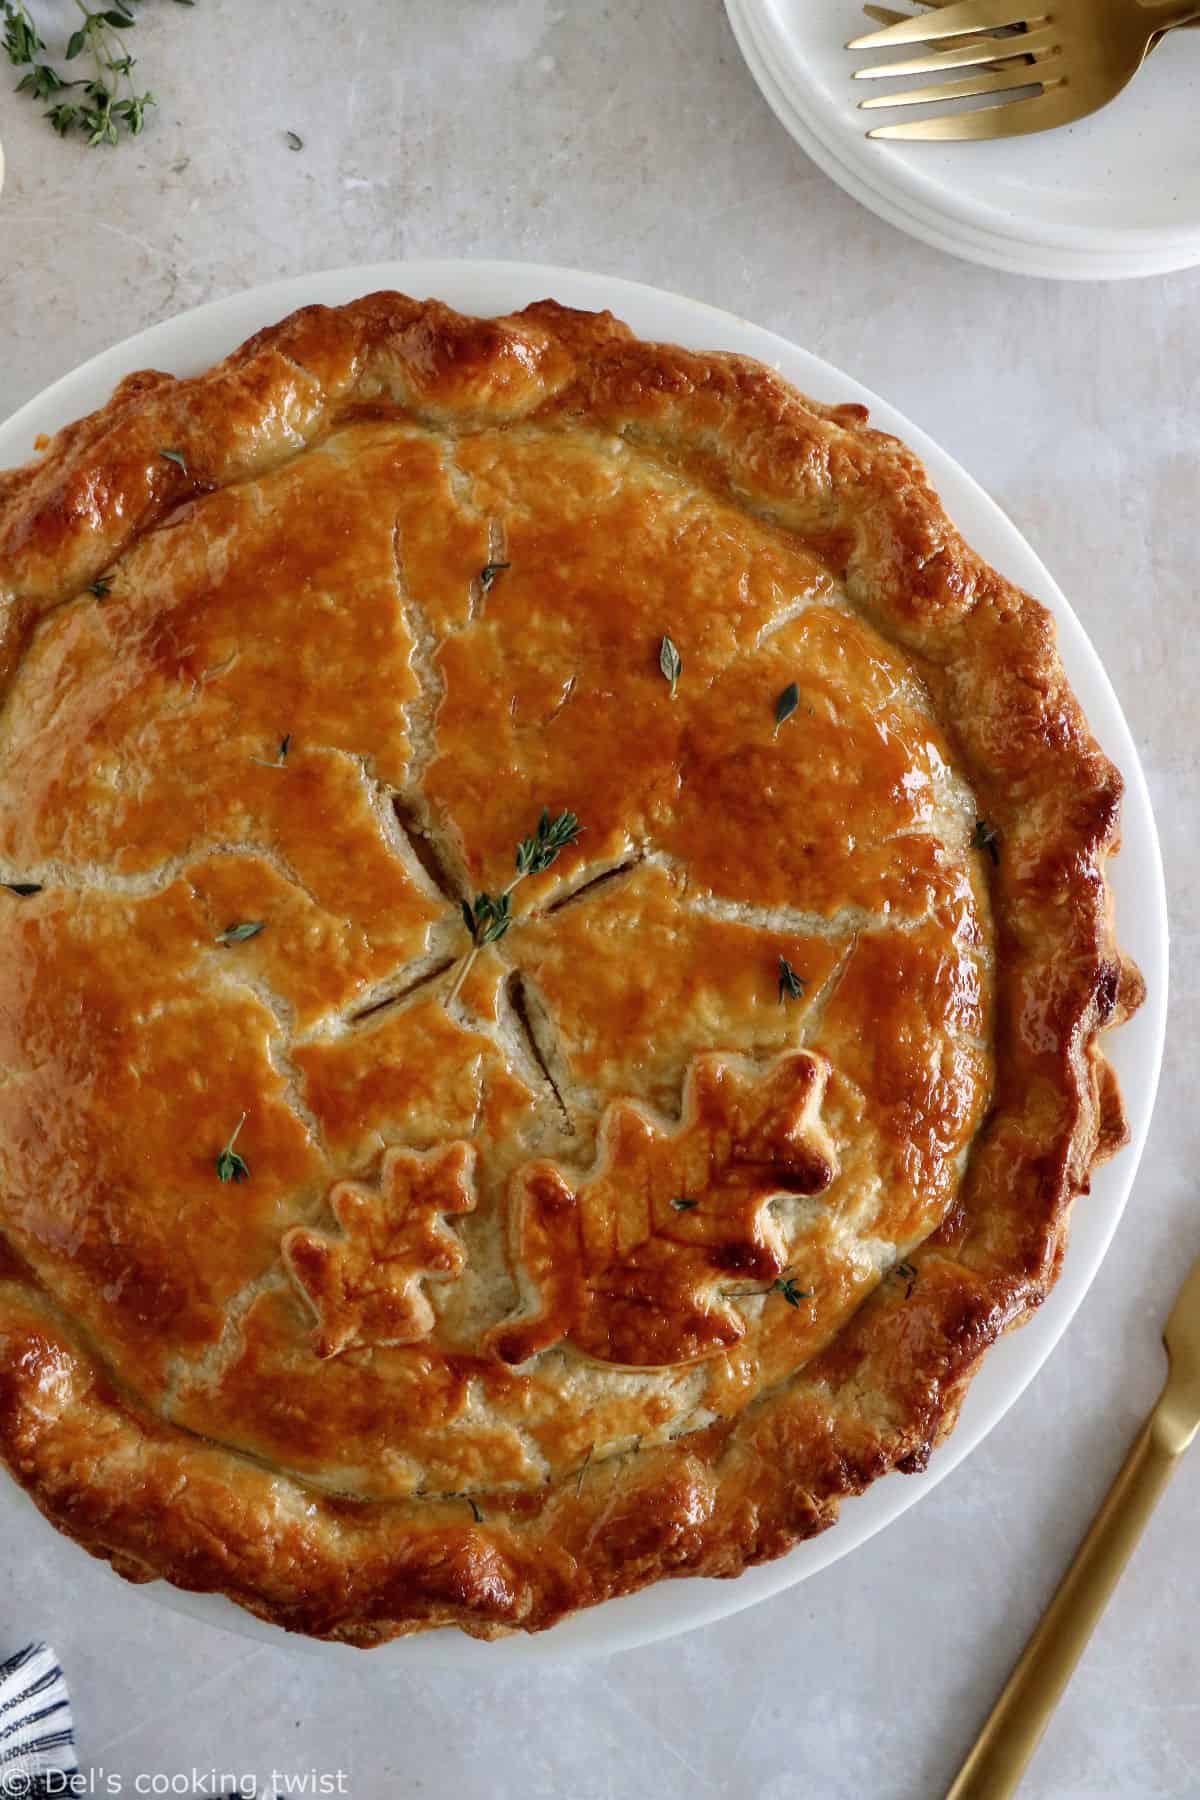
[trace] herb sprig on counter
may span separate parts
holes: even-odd
[[[582,829],[574,811],[565,810],[553,818],[544,807],[534,832],[519,841],[515,858],[516,873],[505,889],[496,895],[482,890],[470,901],[463,899],[460,904],[464,923],[471,936],[471,948],[460,968],[447,999],[447,1005],[456,999],[479,949],[504,937],[513,922],[511,894],[527,876],[542,873],[552,865],[562,850],[574,844]]]
[[[43,115],[59,136],[82,135],[90,146],[116,145],[123,134],[136,138],[144,129],[147,108],[156,105],[155,95],[148,90],[139,92],[132,75],[136,64],[124,35],[138,23],[134,10],[141,0],[114,0],[110,6],[94,9],[81,0],[74,0],[82,21],[69,37],[60,66],[45,59],[46,46],[26,0],[0,0],[0,24],[4,27],[0,43],[12,66],[25,70],[15,89],[37,101],[51,102]],[[90,73],[72,80],[65,74],[64,67],[85,56],[90,59]],[[175,0],[175,4],[192,5],[195,0]]]

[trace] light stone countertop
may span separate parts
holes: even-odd
[[[0,417],[95,351],[184,307],[286,274],[402,256],[506,257],[606,270],[702,298],[786,334],[887,395],[963,463],[1009,512],[1060,581],[1108,666],[1143,756],[1160,824],[1173,912],[1173,985],[1166,1067],[1143,1172],[1109,1258],[1061,1347],[997,1430],[958,1471],[878,1538],[793,1591],[708,1630],[605,1662],[473,1678],[437,1671],[386,1681],[200,1627],[159,1608],[30,1518],[0,1543],[0,1656],[37,1633],[59,1650],[73,1691],[82,1764],[120,1778],[198,1770],[347,1772],[343,1792],[459,1800],[699,1800],[720,1794],[742,1800],[932,1800],[943,1788],[1043,1605],[1158,1385],[1158,1326],[1200,1238],[1200,772],[1200,631],[1195,630],[1200,541],[1200,272],[1101,287],[1024,281],[951,260],[896,234],[834,187],[777,126],[740,61],[718,0],[630,0],[573,7],[541,0],[342,0],[314,8],[201,0],[194,8],[146,7],[138,48],[161,105],[141,141],[104,153],[57,141],[0,78],[0,125],[9,167],[0,209]],[[1173,1483],[1021,1790],[1031,1800],[1200,1796],[1199,1453]]]

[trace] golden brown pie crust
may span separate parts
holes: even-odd
[[[1050,617],[964,546],[905,446],[868,428],[865,409],[808,402],[758,363],[640,342],[618,321],[545,302],[498,321],[385,293],[292,315],[195,380],[140,373],[0,487],[0,1008],[0,1454],[49,1519],[128,1577],[218,1592],[285,1628],[362,1645],[445,1622],[485,1637],[527,1629],[673,1574],[733,1575],[832,1525],[841,1499],[893,1469],[923,1469],[987,1346],[1041,1302],[1058,1275],[1071,1203],[1125,1135],[1120,1098],[1099,1039],[1139,1003],[1140,978],[1115,945],[1104,862],[1117,845],[1121,778],[1093,741],[1058,661]],[[455,896],[501,886],[542,805],[580,814],[580,841],[513,896],[519,920],[446,1001],[464,945]],[[242,1111],[246,1180],[218,1181],[214,1160]],[[684,654],[676,696],[656,664],[663,632]],[[773,706],[791,676],[800,702],[776,730]],[[776,991],[781,955],[804,979],[794,999]],[[263,919],[252,939],[217,942],[233,922]]]

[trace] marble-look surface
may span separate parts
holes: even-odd
[[[106,153],[59,142],[0,81],[0,126],[9,164],[0,210],[0,416],[96,350],[179,309],[286,273],[408,255],[516,257],[603,269],[695,295],[785,333],[885,393],[964,463],[1004,506],[1058,576],[1108,665],[1144,757],[1160,822],[1173,910],[1173,992],[1166,1069],[1143,1173],[1107,1263],[1060,1349],[990,1440],[923,1503],[861,1551],[788,1594],[712,1629],[611,1661],[487,1679],[436,1671],[386,1682],[357,1660],[345,1671],[190,1624],[124,1587],[32,1517],[0,1542],[0,1654],[41,1633],[59,1649],[73,1688],[82,1760],[134,1792],[137,1774],[343,1770],[353,1795],[499,1800],[822,1796],[925,1800],[942,1790],[1112,1475],[1161,1375],[1158,1326],[1200,1237],[1195,1059],[1200,1046],[1200,634],[1197,630],[1200,274],[1094,287],[1022,281],[947,259],[896,234],[833,187],[777,126],[741,64],[717,0],[629,0],[575,7],[542,0],[332,0],[318,8],[203,0],[194,7],[146,7],[140,52],[161,104],[143,140]],[[1200,1795],[1199,1453],[1170,1489],[1025,1781],[1028,1800],[1154,1799]]]

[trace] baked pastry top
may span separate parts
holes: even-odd
[[[1115,948],[1103,862],[1116,843],[1120,786],[1066,687],[1046,613],[965,549],[904,446],[869,429],[863,408],[818,406],[751,361],[640,343],[616,320],[543,303],[499,321],[387,294],[286,319],[195,380],[143,373],[0,485],[0,1453],[52,1521],[128,1575],[218,1591],[289,1628],[363,1644],[446,1621],[482,1635],[527,1628],[670,1574],[733,1574],[832,1523],[839,1500],[894,1467],[923,1467],[985,1346],[1042,1299],[1058,1271],[1070,1204],[1124,1129],[1099,1034],[1138,1002],[1138,976]]]

